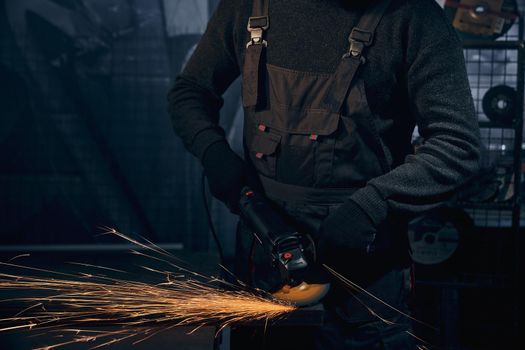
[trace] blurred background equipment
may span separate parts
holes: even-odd
[[[445,10],[447,14],[452,20],[452,24],[458,31],[463,39],[469,40],[474,39],[489,40],[498,38],[506,34],[513,25],[519,16],[517,2],[516,0],[445,0]]]
[[[490,121],[503,124],[511,125],[516,115],[517,101],[517,91],[511,87],[504,85],[498,85],[489,89],[484,96],[482,103],[483,111],[487,116]]]
[[[462,210],[448,207],[444,207],[433,211],[425,215],[412,220],[409,226],[408,233],[411,251],[411,257],[415,263],[423,265],[438,265],[446,262],[450,263],[454,258],[461,254],[461,250],[468,241],[468,235],[472,235],[473,224],[469,216]]]

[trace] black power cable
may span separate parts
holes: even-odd
[[[224,259],[223,249],[217,233],[214,226],[209,206],[207,193],[206,190],[206,177],[203,171],[201,181],[202,196],[208,222],[208,225],[211,232],[216,245],[219,256],[220,261],[223,266],[225,262]]]

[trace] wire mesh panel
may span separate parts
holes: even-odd
[[[464,45],[464,55],[482,141],[481,174],[467,184],[450,205],[450,209],[465,213],[473,225],[465,225],[470,221],[454,223],[447,216],[441,219],[448,224],[433,231],[423,226],[422,232],[425,239],[411,244],[412,249],[420,247],[422,253],[429,251],[439,256],[440,250],[447,247],[453,251],[451,257],[445,257],[438,263],[430,264],[422,259],[415,259],[417,284],[421,287],[415,304],[420,306],[423,318],[433,319],[440,324],[440,345],[448,349],[485,349],[506,348],[505,344],[521,333],[519,305],[521,276],[521,250],[522,230],[519,224],[525,226],[525,212],[520,210],[520,196],[523,189],[523,161],[522,157],[524,73],[523,20],[523,16],[513,22],[506,33],[498,38],[462,37]],[[457,8],[467,4],[485,5],[497,3],[465,0],[446,0],[445,4],[450,3]],[[429,310],[426,298],[436,297],[437,313],[432,316],[425,315]],[[522,10],[524,2],[520,1],[519,5]],[[483,316],[479,316],[481,307]],[[425,335],[424,329],[420,334]]]
[[[520,52],[521,48],[519,40],[523,37],[523,26],[520,18],[508,31],[505,35],[492,42],[484,42],[466,41],[464,54],[477,116],[479,121],[482,144],[482,171],[492,177],[485,184],[486,195],[481,201],[479,196],[469,203],[464,203],[465,207],[472,216],[478,226],[485,227],[511,227],[513,223],[513,209],[516,216],[516,206],[523,180],[521,173],[517,171],[521,162],[520,155],[522,146],[522,132],[523,96],[523,77],[519,77],[524,63]]]

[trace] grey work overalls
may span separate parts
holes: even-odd
[[[350,49],[343,57],[334,74],[320,74],[292,70],[267,64],[265,60],[266,40],[264,33],[269,29],[268,0],[255,0],[248,27],[252,38],[246,48],[242,78],[243,103],[245,110],[244,137],[245,158],[255,169],[263,186],[265,194],[289,219],[301,231],[311,234],[315,239],[321,223],[331,210],[335,209],[358,188],[364,186],[367,181],[390,170],[391,158],[383,144],[376,129],[375,120],[366,100],[364,80],[359,76],[359,66],[367,63],[363,53],[373,42],[373,34],[390,1],[382,0],[376,2],[366,10],[349,37]],[[377,296],[398,308],[405,309],[407,249],[402,222],[389,218],[385,224],[378,228],[375,251],[369,254],[343,251],[337,253],[341,262],[336,269]],[[385,348],[410,349],[405,335],[388,340],[383,326],[360,302],[365,303],[384,317],[399,320],[398,314],[361,295],[359,301],[337,283],[332,283],[333,287],[324,303],[327,310],[327,326],[308,335],[316,334],[315,340],[307,341],[302,347],[316,343],[318,349],[371,349],[379,343],[403,343]],[[262,249],[253,248],[253,235],[241,220],[237,234],[237,255],[236,272],[239,277],[263,288],[269,287],[263,282],[267,277],[265,267],[269,262]],[[300,339],[291,335],[277,341],[283,348],[295,348]],[[358,338],[369,332],[368,341],[355,342],[355,330],[363,325],[367,327]],[[268,348],[275,349],[277,343],[270,341]],[[250,348],[257,349],[256,344],[252,342]],[[300,337],[303,341],[309,336],[305,334]],[[242,348],[241,341],[234,348]],[[245,339],[255,339],[253,334]]]

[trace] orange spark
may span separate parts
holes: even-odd
[[[145,271],[166,275],[161,283],[151,284],[128,279],[117,279],[91,273],[69,274],[8,263],[0,263],[0,265],[32,271],[36,275],[0,273],[0,290],[31,291],[32,296],[0,301],[1,302],[19,302],[31,305],[12,317],[0,319],[0,332],[15,329],[44,329],[57,332],[62,335],[69,334],[73,339],[38,349],[49,350],[75,343],[90,342],[95,344],[94,349],[130,338],[136,338],[135,343],[142,341],[162,331],[179,326],[195,326],[194,330],[207,325],[220,325],[220,329],[233,324],[278,319],[296,310],[293,305],[275,299],[259,290],[249,289],[242,284],[234,285],[213,277],[207,277],[179,266],[171,261],[176,260],[170,253],[150,243],[145,245],[111,229],[109,232],[136,244],[141,248],[149,250],[155,255],[139,254],[161,261],[175,268],[175,272],[157,270],[144,266]],[[92,330],[86,328],[99,325],[117,325],[123,328],[116,331]],[[86,264],[79,265],[112,270],[108,268]]]

